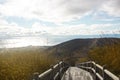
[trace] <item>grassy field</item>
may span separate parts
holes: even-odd
[[[31,80],[34,72],[38,72],[41,73],[51,67],[50,66],[50,65],[55,63],[55,58],[52,57],[47,55],[48,54],[43,53],[43,51],[42,51],[38,48],[23,48],[17,49],[18,48],[14,49],[3,49],[5,50],[1,49],[0,52],[0,80]]]

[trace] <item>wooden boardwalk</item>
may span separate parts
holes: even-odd
[[[105,66],[100,66],[100,65],[95,63],[94,61],[90,61],[81,63],[75,65],[75,67],[72,67],[68,64],[62,61],[60,61],[60,62],[53,66],[52,67],[41,74],[37,73],[39,72],[34,73],[33,78],[32,80],[120,80],[120,78],[116,76],[105,68]]]
[[[62,78],[62,80],[93,80],[93,79],[92,75],[88,72],[82,69],[75,67],[69,67],[67,71],[65,73]]]

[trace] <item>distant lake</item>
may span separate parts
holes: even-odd
[[[36,46],[40,46],[47,45],[47,40],[43,38],[37,37],[16,37],[12,38],[8,38],[0,39],[0,48],[7,48],[20,47],[31,46],[29,45]]]

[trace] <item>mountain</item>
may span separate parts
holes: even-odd
[[[75,39],[68,41],[62,43],[48,48],[47,51],[51,54],[57,57],[66,57],[70,56],[75,57],[87,57],[88,51],[93,48],[96,47],[101,47],[105,45],[110,45],[120,43],[120,38],[91,38],[87,39]]]

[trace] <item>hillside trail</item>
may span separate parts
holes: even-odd
[[[96,45],[98,40],[97,38],[96,38],[89,47],[89,49]]]

